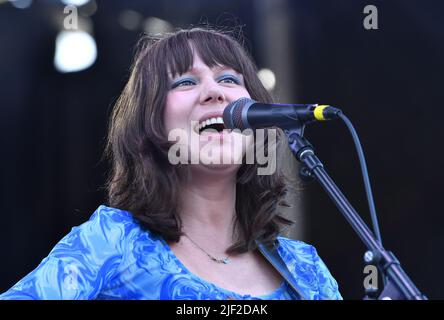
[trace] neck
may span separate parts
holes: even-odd
[[[203,172],[197,172],[193,170],[189,180],[185,184],[181,196],[181,217],[183,224],[183,231],[197,242],[209,241],[222,248],[228,248],[233,242],[233,229],[235,218],[236,184],[236,174],[223,174]]]

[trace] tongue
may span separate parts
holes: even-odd
[[[212,124],[210,125],[205,127],[203,131],[210,130],[208,131],[213,131],[222,132],[224,128],[225,128],[223,124]]]

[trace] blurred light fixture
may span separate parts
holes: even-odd
[[[275,86],[276,82],[276,78],[274,72],[269,69],[265,69],[265,68],[258,71],[258,76],[265,88],[269,91],[273,90]]]
[[[81,6],[84,5],[90,1],[91,0],[61,0],[62,2],[63,3],[67,5]]]
[[[147,18],[146,18],[143,24],[143,28],[146,33],[152,35],[159,34],[172,31],[174,29],[173,28],[172,24],[165,20],[155,17],[149,17]]]
[[[97,10],[97,4],[95,0],[90,0],[89,2],[79,8],[79,11],[81,15],[89,17],[95,14]]]
[[[61,31],[56,38],[56,46],[54,60],[55,68],[62,73],[80,71],[88,68],[94,63],[97,57],[97,47],[94,38],[89,33],[82,31]]]
[[[119,15],[118,20],[119,24],[124,28],[130,30],[135,30],[139,29],[142,21],[142,15],[139,13],[133,10],[123,10]]]
[[[21,9],[25,9],[31,6],[33,0],[9,0],[10,3],[15,7]]]

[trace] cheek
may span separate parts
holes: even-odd
[[[172,129],[181,128],[186,128],[188,119],[191,110],[188,110],[186,102],[181,96],[173,94],[168,94],[167,96],[165,108],[164,113],[164,120],[165,128],[169,133]]]
[[[239,88],[237,92],[236,91],[236,96],[239,98],[243,97],[250,98],[251,98],[250,94],[248,92],[245,88]]]

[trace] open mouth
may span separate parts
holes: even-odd
[[[205,131],[209,129],[212,129],[208,131],[216,131],[219,133],[224,132],[222,131],[226,128],[225,127],[222,117],[213,117],[200,122],[197,128],[198,133],[201,134]]]

